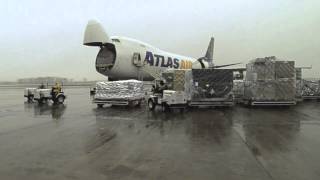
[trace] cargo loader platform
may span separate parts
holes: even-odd
[[[320,96],[302,96],[302,99],[305,100],[320,100]]]
[[[220,99],[211,100],[213,99],[203,100],[191,101],[188,105],[192,107],[205,107],[212,106],[210,107],[223,106],[232,106],[236,103],[232,100],[229,100],[227,101],[222,98],[218,98]]]
[[[252,106],[287,106],[296,105],[296,101],[244,101],[244,104]]]
[[[96,103],[98,107],[103,107],[103,105],[107,104],[107,105],[124,106],[129,106],[131,107],[136,106],[140,106],[143,100],[143,98],[138,98],[140,99],[95,99],[92,101],[95,105]]]

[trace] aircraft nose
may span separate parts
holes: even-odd
[[[108,46],[103,46],[100,50],[97,56],[96,61],[96,68],[98,72],[103,74],[107,75],[106,73],[112,69],[115,64],[116,56],[116,52],[113,44],[108,44]]]

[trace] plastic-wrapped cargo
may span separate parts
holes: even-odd
[[[193,69],[192,71],[193,83],[192,99],[197,100],[209,98],[221,98],[232,97],[233,79],[233,70],[229,69]]]
[[[244,85],[244,99],[248,100],[257,101],[295,101],[296,93],[296,73],[294,65],[294,61],[279,61],[276,57],[272,56],[273,57],[259,58],[255,59],[251,61],[246,67],[247,67],[246,77]]]
[[[244,98],[256,101],[268,101],[275,100],[275,89],[274,80],[270,80],[268,81],[246,81],[244,85]]]
[[[119,100],[126,99],[142,99],[144,96],[143,83],[142,81],[132,80],[124,80],[122,81],[117,81],[97,82],[96,85],[96,93],[94,97],[94,99],[99,100],[114,100],[121,99]]]
[[[320,96],[320,81],[318,80],[302,80],[302,90],[301,94],[303,97],[307,97],[311,98],[312,96],[316,97]]]
[[[246,76],[246,81],[256,81],[263,80],[261,81],[270,80],[274,80],[284,78],[295,78],[296,71],[295,70],[295,65],[294,61],[284,61],[280,60],[273,56],[270,57],[260,58],[255,59],[251,61],[246,66],[246,71],[247,69]]]
[[[281,61],[277,60],[276,62],[275,60],[275,77],[276,79],[287,78],[295,78],[296,71],[295,70],[295,65],[294,61]]]
[[[281,80],[257,81],[253,82],[254,81],[247,81],[245,82],[245,86],[244,95],[245,99],[249,99],[255,101],[294,101],[296,93],[295,88],[296,85],[294,80],[290,79],[283,79]]]
[[[281,78],[283,79],[279,79],[274,83],[276,83],[275,90],[276,93],[275,98],[277,100],[294,101],[295,101],[296,93],[296,83],[295,79],[289,78]]]
[[[274,80],[275,78],[275,62],[276,58],[272,56],[273,57],[259,58],[255,59],[251,61],[246,66],[246,81],[253,81],[264,80],[262,81],[269,80]]]

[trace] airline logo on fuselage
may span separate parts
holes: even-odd
[[[153,54],[152,52],[148,51],[146,51],[145,62],[146,62],[151,66],[163,67],[179,69],[191,69],[192,67],[192,61],[188,60],[180,60],[176,58],[168,57],[162,56],[164,55]]]

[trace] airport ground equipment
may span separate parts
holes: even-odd
[[[34,100],[38,101],[39,104],[43,104],[49,102],[47,101],[51,100],[56,104],[63,104],[66,98],[66,97],[63,91],[57,92],[57,93],[52,91],[54,90],[50,89],[36,89],[35,92],[34,96]]]
[[[142,102],[144,99],[143,81],[131,80],[124,80],[122,81],[117,81],[97,82],[96,85],[96,89],[95,94],[93,99],[93,103],[97,104],[98,107],[102,107],[106,104],[110,105],[127,106],[133,107],[134,106],[139,106]]]
[[[246,76],[244,86],[244,104],[255,106],[260,105],[266,106],[267,105],[296,105],[296,80],[295,73],[294,61],[284,61],[280,60],[273,56],[272,57],[258,58],[251,61],[246,66]]]
[[[173,81],[165,82],[166,89],[161,89],[160,81],[164,81],[162,80],[155,80],[154,88],[152,89],[153,93],[148,97],[147,101],[149,110],[154,110],[156,106],[161,106],[162,110],[162,111],[166,111],[170,109],[177,109],[184,110],[188,105],[188,94],[184,90],[177,88],[173,88],[173,86],[172,82]],[[180,70],[181,72],[184,70]],[[173,80],[174,78],[171,79]]]
[[[91,87],[90,90],[90,94],[91,96],[95,95],[96,89],[96,87]]]
[[[26,97],[28,101],[28,102],[32,102],[33,101],[35,92],[37,88],[25,88],[24,93],[24,97]]]
[[[191,101],[189,102],[189,106],[198,106],[196,107],[203,106],[234,106],[234,96],[232,91],[233,87],[233,69],[193,69],[192,74],[191,93]]]
[[[161,79],[165,82],[167,88],[159,93],[158,89],[160,80],[155,81],[155,89],[154,93],[148,97],[148,106],[149,110],[154,110],[157,105],[161,106],[163,110],[174,108],[178,108],[182,110],[187,107],[199,107],[203,106],[207,107],[218,106],[230,106],[234,105],[234,101],[232,92],[233,78],[233,71],[224,69],[194,69],[190,70],[168,70],[162,73]]]

